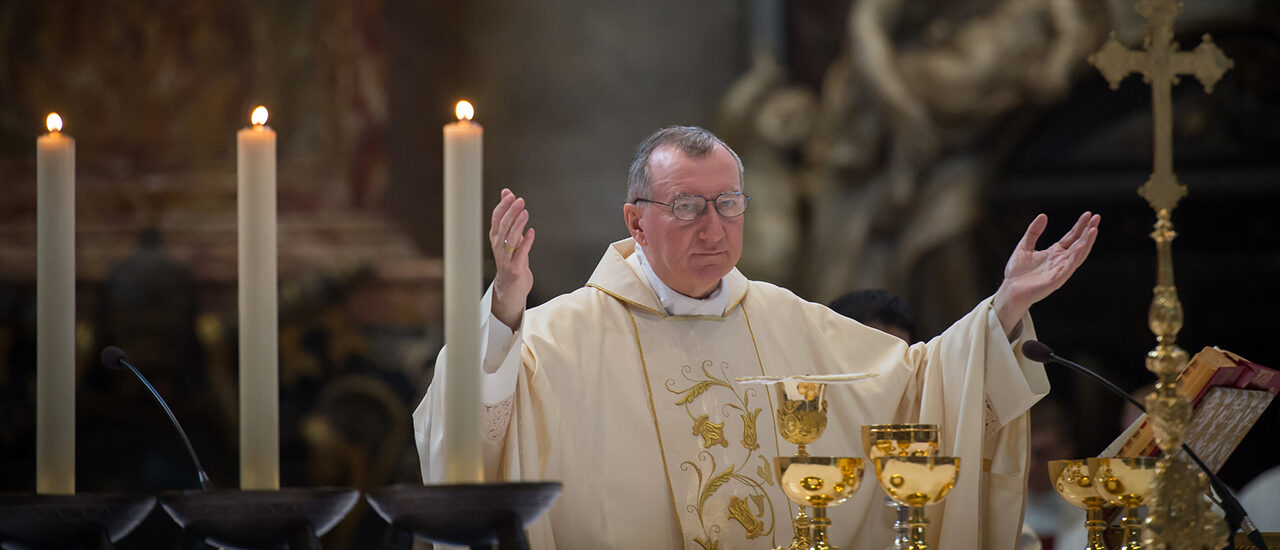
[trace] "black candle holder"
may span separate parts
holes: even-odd
[[[92,550],[108,550],[141,523],[154,507],[156,500],[154,496],[107,493],[86,493],[66,495],[52,495],[28,493],[0,493],[0,546],[11,543],[40,548],[84,548]]]
[[[527,550],[528,542],[523,529],[552,506],[563,485],[558,482],[509,482],[492,483],[436,485],[396,485],[370,491],[366,498],[376,512],[390,524],[392,546],[404,531],[433,542],[469,546],[473,548],[490,548],[496,543],[500,549]]]
[[[313,488],[286,488],[278,490],[225,490],[170,492],[159,495],[162,507],[181,528],[185,539],[196,538],[210,545],[239,550],[271,548],[285,545],[292,550],[319,550],[319,537],[332,529],[353,507],[360,495],[359,490],[337,487],[317,487]]]

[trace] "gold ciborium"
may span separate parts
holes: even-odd
[[[1102,508],[1107,503],[1097,490],[1086,461],[1082,459],[1076,460],[1064,459],[1048,461],[1048,467],[1050,480],[1058,494],[1070,504],[1086,510],[1086,520],[1085,525],[1088,532],[1088,540],[1084,550],[1107,550],[1104,536],[1106,524],[1102,516]]]
[[[1137,457],[1135,458],[1088,458],[1087,463],[1090,476],[1099,495],[1112,505],[1123,507],[1122,522],[1124,529],[1124,542],[1119,550],[1138,550],[1142,548],[1141,520],[1136,509],[1148,503],[1148,496],[1159,460],[1151,457]]]
[[[910,540],[906,548],[913,550],[925,550],[929,548],[926,539],[925,528],[928,523],[925,513],[925,505],[940,503],[954,486],[959,472],[960,462],[959,457],[916,456],[887,456],[873,459],[879,484],[894,501],[909,507],[908,526],[910,533]]]
[[[934,456],[938,453],[939,429],[937,424],[873,424],[863,426],[861,431],[864,452],[869,460],[886,456]],[[891,549],[902,550],[908,548],[911,539],[908,521],[908,508],[895,502],[887,494],[885,498],[887,505],[896,509],[896,519],[894,525],[896,534]]]
[[[795,548],[797,543],[814,550],[835,549],[827,540],[827,528],[832,524],[826,513],[826,507],[841,504],[852,496],[859,486],[864,469],[864,459],[851,457],[829,457],[795,456],[791,457],[776,457],[775,461],[780,487],[789,498],[801,506],[801,515],[805,504],[813,508],[813,517],[807,521],[811,532],[808,541],[793,541],[791,548]]]

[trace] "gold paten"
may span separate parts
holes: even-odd
[[[939,427],[935,424],[875,424],[863,426],[861,430],[863,450],[869,460],[885,456],[934,456],[938,453]],[[909,507],[898,504],[886,495],[887,504],[896,510],[895,537],[890,548],[894,550],[904,550],[911,545],[911,533]]]
[[[1139,550],[1144,548],[1141,533],[1142,521],[1138,514],[1138,508],[1148,504],[1157,464],[1161,461],[1150,457],[1138,457],[1134,458],[1088,458],[1087,465],[1098,494],[1106,500],[1109,505],[1122,507],[1123,511],[1121,523],[1124,529],[1124,542],[1120,550]]]
[[[1159,377],[1155,392],[1147,398],[1148,413],[1155,430],[1158,444],[1167,457],[1179,446],[1190,417],[1190,406],[1186,399],[1176,395],[1176,377],[1187,365],[1188,355],[1174,343],[1183,322],[1183,313],[1173,280],[1171,242],[1176,235],[1171,218],[1172,211],[1187,191],[1173,173],[1171,87],[1183,75],[1194,75],[1209,93],[1233,63],[1213,42],[1208,34],[1193,52],[1182,52],[1173,38],[1173,21],[1182,9],[1181,4],[1170,0],[1140,0],[1135,9],[1147,19],[1143,51],[1128,50],[1112,36],[1089,60],[1103,75],[1114,90],[1129,73],[1139,72],[1152,89],[1154,121],[1154,148],[1153,173],[1139,191],[1158,215],[1152,236],[1157,245],[1158,273],[1148,320],[1158,344],[1146,357],[1146,367]],[[1151,489],[1148,518],[1144,536],[1150,548],[1222,548],[1228,532],[1223,521],[1212,513],[1204,496],[1209,486],[1206,479],[1189,471],[1187,465],[1174,458],[1165,458]]]
[[[1057,493],[1070,504],[1086,510],[1086,520],[1085,525],[1088,532],[1088,539],[1084,550],[1108,550],[1104,536],[1107,524],[1103,519],[1102,510],[1107,501],[1098,492],[1085,460],[1067,460],[1052,460],[1048,462],[1049,477]]]
[[[910,507],[908,521],[911,537],[906,548],[913,550],[928,550],[925,529],[928,523],[924,506],[941,502],[954,486],[960,469],[960,457],[914,456],[886,456],[873,459],[878,482],[887,494],[896,502]]]

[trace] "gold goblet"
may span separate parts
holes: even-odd
[[[778,429],[785,440],[797,445],[797,457],[807,456],[805,445],[814,442],[821,436],[827,424],[827,403],[824,396],[827,384],[811,381],[784,381],[776,384],[779,400],[777,411]]]
[[[1088,468],[1098,493],[1112,505],[1123,507],[1122,524],[1124,528],[1124,542],[1120,550],[1138,550],[1142,548],[1141,520],[1138,516],[1137,508],[1145,504],[1154,478],[1158,459],[1150,457],[1138,457],[1134,458],[1087,458]]]
[[[787,496],[802,507],[806,505],[813,507],[814,513],[808,524],[811,530],[811,539],[805,547],[815,550],[838,550],[827,541],[827,528],[832,524],[826,513],[826,508],[845,502],[858,489],[864,469],[864,459],[851,457],[830,457],[796,456],[792,457],[776,457],[775,462],[778,473],[779,485]]]
[[[781,481],[785,468],[782,462],[810,457],[804,446],[817,440],[825,429],[827,422],[827,403],[825,399],[825,384],[820,382],[785,380],[775,384],[778,396],[777,415],[777,427],[784,439],[797,446],[796,457],[775,457],[775,463]],[[800,505],[793,522],[794,537],[790,545],[782,548],[788,550],[809,550],[816,548],[814,531],[819,528],[816,524],[820,511],[815,507],[814,518],[809,518],[804,509],[806,499],[798,499],[787,493],[789,497]],[[825,540],[825,529],[830,523],[823,509],[823,523],[821,527]]]
[[[1085,525],[1088,532],[1088,540],[1084,550],[1107,550],[1104,535],[1106,524],[1102,517],[1102,508],[1107,502],[1098,492],[1085,459],[1049,460],[1048,467],[1050,480],[1058,494],[1070,504],[1086,510],[1086,520]]]
[[[869,460],[884,456],[935,456],[938,450],[939,428],[937,424],[873,424],[861,426],[863,450]],[[894,525],[895,534],[891,548],[895,550],[904,550],[910,543],[910,529],[908,525],[908,507],[898,504],[886,495],[885,499],[888,506],[893,507],[897,513]]]
[[[910,507],[907,523],[910,531],[910,540],[906,548],[913,550],[928,550],[924,526],[928,523],[925,513],[925,505],[940,503],[953,487],[959,472],[960,462],[959,457],[916,456],[887,456],[873,459],[879,484],[894,501]]]
[[[819,475],[808,473],[797,478],[814,488],[805,488],[805,483],[798,485],[800,492],[794,495],[787,490],[789,498],[802,505],[793,521],[794,537],[790,544],[777,550],[812,550],[816,548],[831,548],[825,539],[830,520],[826,517],[825,507],[843,502],[858,487],[863,467],[861,459],[837,457],[810,457],[805,447],[821,436],[827,425],[827,402],[824,397],[827,384],[845,384],[875,377],[877,373],[846,373],[842,374],[744,377],[735,379],[738,383],[775,384],[777,391],[777,429],[785,440],[798,446],[795,457],[777,457],[775,462],[780,484],[785,490],[784,473],[788,471],[806,471],[825,460],[827,471]],[[804,503],[815,508],[815,517],[811,519],[805,514]]]
[[[939,427],[935,424],[872,424],[862,426],[862,438],[864,451],[869,459],[885,456],[935,456],[938,450],[939,440]]]

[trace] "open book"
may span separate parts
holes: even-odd
[[[1258,365],[1229,352],[1213,347],[1206,347],[1192,358],[1188,366],[1179,377],[1178,393],[1192,400],[1194,412],[1184,440],[1213,472],[1217,472],[1263,413],[1280,389],[1280,377],[1275,370]],[[1151,426],[1143,414],[1098,456],[1109,457],[1155,456],[1159,453]],[[1180,449],[1176,454],[1186,462],[1190,459]]]

